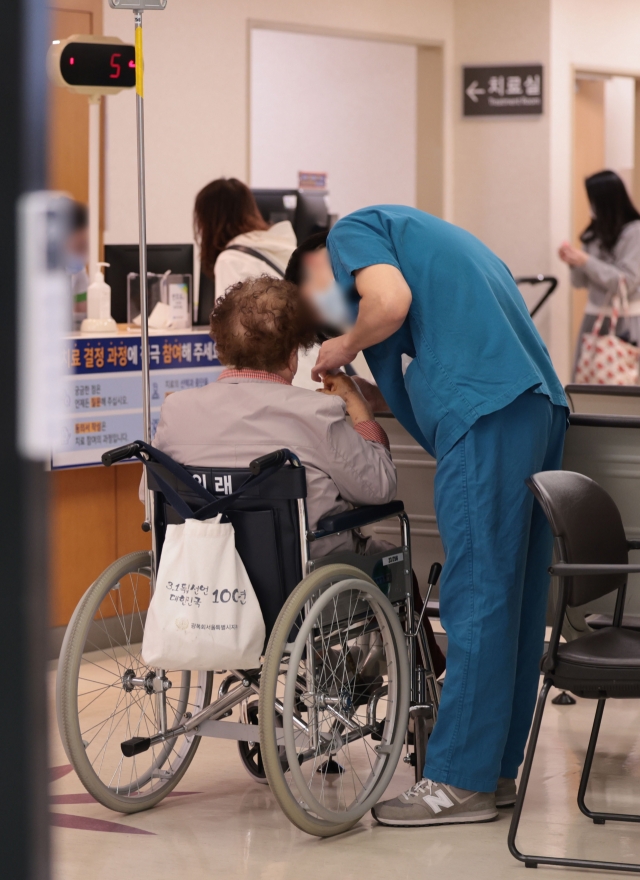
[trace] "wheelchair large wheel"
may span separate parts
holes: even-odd
[[[396,611],[381,591],[361,570],[347,565],[331,565],[317,569],[300,583],[283,606],[269,641],[261,679],[259,715],[262,759],[270,787],[287,817],[303,831],[323,838],[347,831],[379,800],[393,775],[403,747],[409,708],[409,664],[405,637]]]
[[[160,731],[159,718],[166,716],[167,727],[174,726],[189,713],[194,713],[210,702],[213,673],[166,670],[160,693],[155,672],[143,662],[140,651],[147,607],[151,596],[151,553],[137,552],[123,557],[108,567],[88,589],[79,603],[67,628],[59,661],[57,681],[57,709],[59,730],[68,759],[88,792],[105,807],[125,813],[137,812],[154,806],[176,786],[186,771],[199,745],[199,736],[185,736],[157,746],[133,758],[124,758],[120,747],[121,742],[135,736],[151,736]]]

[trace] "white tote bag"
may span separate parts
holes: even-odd
[[[605,316],[606,304],[599,314],[591,332],[582,335],[580,353],[576,367],[575,382],[579,384],[612,385],[637,385],[639,381],[640,349],[617,336],[615,332],[621,306],[623,315],[628,315],[627,284],[621,279],[619,290],[613,299],[609,333],[601,337],[600,332]]]
[[[222,523],[219,517],[203,521],[188,518],[182,525],[168,525],[153,596],[148,610],[142,646],[142,658],[147,665],[162,669],[185,670],[223,670],[235,668],[253,668],[258,667],[265,640],[265,625],[257,598],[235,546],[234,530],[231,523]]]

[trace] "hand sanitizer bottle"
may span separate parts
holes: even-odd
[[[116,322],[111,316],[111,287],[106,283],[101,267],[109,266],[109,263],[97,263],[98,268],[93,281],[89,286],[87,292],[87,318],[82,321],[81,331],[94,333],[103,332],[117,332]]]

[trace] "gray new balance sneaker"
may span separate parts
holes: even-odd
[[[500,777],[497,784],[497,788],[495,793],[496,805],[498,807],[514,806],[517,794],[516,780],[508,778]]]
[[[424,779],[396,798],[378,803],[372,810],[372,815],[380,824],[394,826],[424,826],[444,824],[470,823],[491,821],[498,816],[494,793],[474,792],[435,782],[428,779]]]

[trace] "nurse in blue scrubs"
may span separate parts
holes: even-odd
[[[344,331],[322,345],[313,375],[316,379],[349,364],[362,350],[384,399],[397,419],[437,461],[435,508],[446,557],[440,591],[440,616],[448,638],[447,669],[438,718],[430,740],[423,780],[399,797],[378,804],[372,812],[379,823],[389,825],[429,825],[488,821],[497,817],[496,807],[512,804],[535,703],[543,645],[552,535],[524,480],[537,471],[560,469],[567,418],[564,391],[508,267],[483,244],[466,231],[412,208],[384,204],[359,210],[339,220],[327,237],[315,236],[294,253],[287,274],[312,304],[321,321]]]

